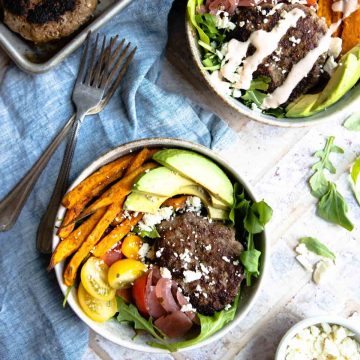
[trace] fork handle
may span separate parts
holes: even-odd
[[[80,126],[82,121],[87,113],[80,112],[76,114],[76,119],[73,125],[69,136],[60,170],[52,195],[47,208],[42,218],[38,228],[36,245],[38,251],[44,254],[49,254],[51,251],[52,238],[57,214],[61,200],[67,188],[70,170]]]
[[[67,122],[63,128],[54,139],[42,155],[28,172],[16,185],[11,191],[0,203],[0,231],[5,231],[10,230],[15,223],[26,201],[34,186],[51,157],[70,130],[75,120],[75,113]]]

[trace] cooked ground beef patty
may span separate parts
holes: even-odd
[[[161,237],[156,240],[155,245],[156,257],[155,261],[157,265],[168,268],[172,272],[172,277],[178,284],[183,291],[184,295],[190,297],[190,302],[200,314],[211,315],[216,311],[222,310],[227,304],[231,304],[238,292],[243,275],[243,270],[238,260],[243,247],[240,242],[235,240],[235,230],[219,222],[211,222],[206,218],[188,212],[177,216],[169,221],[164,221],[156,227]],[[201,275],[200,279],[189,281],[196,277]]]
[[[68,36],[78,29],[81,25],[85,23],[93,13],[97,5],[97,0],[3,0],[4,10],[4,22],[8,25],[10,29],[18,33],[26,39],[39,43],[46,42]]]
[[[243,42],[247,40],[254,31],[259,30],[271,31],[281,19],[281,15],[284,11],[288,12],[295,8],[300,8],[307,16],[299,19],[296,27],[291,27],[283,38],[282,38],[276,51],[265,59],[254,74],[254,79],[258,76],[267,76],[271,78],[271,82],[269,85],[269,92],[272,92],[283,83],[291,70],[293,65],[303,58],[311,50],[318,46],[320,39],[324,36],[328,29],[325,20],[317,16],[317,14],[307,6],[299,5],[283,5],[281,9],[276,9],[272,15],[268,13],[275,7],[271,4],[267,4],[262,6],[240,8],[238,14],[231,20],[237,23],[237,28],[228,36]],[[321,72],[321,67],[325,64],[326,57],[321,55],[310,72],[296,87],[290,96],[289,101],[294,99],[306,92],[318,83]],[[252,55],[256,49],[250,45],[247,56]]]

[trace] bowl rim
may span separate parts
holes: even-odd
[[[269,125],[283,127],[304,127],[321,124],[325,122],[335,121],[340,116],[345,119],[358,109],[360,103],[360,84],[356,85],[334,104],[328,108],[311,116],[305,117],[289,118],[285,117],[279,119],[275,117],[257,112],[249,108],[234,98],[220,93],[212,83],[209,72],[204,69],[199,55],[200,53],[199,47],[196,41],[197,35],[187,16],[185,16],[185,25],[187,41],[190,51],[192,59],[207,84],[209,89],[217,96],[221,98],[224,102],[239,114],[246,116],[251,119]],[[348,104],[341,105],[345,98],[351,95],[356,90],[359,94],[355,94],[353,99],[350,100]]]
[[[85,167],[72,183],[68,191],[75,187],[78,183],[90,175],[100,167],[109,162],[132,151],[145,147],[171,147],[182,148],[195,151],[211,159],[232,176],[237,181],[243,186],[250,198],[256,201],[258,198],[247,182],[243,178],[233,167],[218,154],[214,151],[202,145],[181,139],[171,138],[162,138],[158,137],[132,141],[118,146],[100,156]],[[263,248],[262,266],[262,270],[261,274],[252,288],[246,303],[237,312],[234,319],[224,327],[208,338],[197,344],[177,350],[179,352],[196,349],[211,343],[219,339],[234,328],[248,313],[255,303],[261,290],[268,267],[269,257],[269,251],[267,243],[267,233],[265,229],[261,236]],[[113,334],[98,323],[93,321],[85,315],[77,303],[74,293],[75,289],[73,288],[67,302],[78,317],[95,332],[114,343],[125,347],[134,350],[152,353],[169,353],[168,350],[157,349],[144,344],[138,344],[132,341],[124,340]],[[65,296],[68,288],[63,281],[63,273],[64,261],[55,266],[55,272],[58,283],[62,292]],[[59,241],[59,238],[56,234],[56,225],[62,220],[57,220],[54,225],[54,231],[52,241],[52,250],[54,250]],[[62,219],[66,210],[61,204],[57,213],[57,219]]]
[[[313,325],[317,325],[323,323],[327,323],[331,325],[338,325],[342,326],[346,328],[354,333],[357,341],[360,341],[360,325],[356,326],[352,320],[336,315],[324,315],[320,316],[316,316],[304,319],[294,324],[283,336],[277,348],[275,355],[275,360],[285,360],[285,352],[287,348],[289,341],[300,331]]]

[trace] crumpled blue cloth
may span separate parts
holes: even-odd
[[[175,137],[193,141],[219,150],[235,140],[235,134],[219,118],[202,110],[183,97],[164,91],[156,83],[161,70],[161,60],[167,40],[167,15],[171,7],[172,0],[137,0],[102,29],[101,33],[112,35],[117,33],[137,46],[138,50],[119,91],[101,114],[85,119],[80,132],[71,172],[72,180],[91,162],[105,152],[123,143],[140,138],[159,136]],[[0,359],[80,359],[87,345],[88,329],[67,306],[64,310],[62,306],[63,297],[53,273],[47,273],[46,268],[49,258],[38,254],[34,248],[38,223],[46,208],[56,180],[64,148],[63,144],[53,157],[34,189],[14,228],[10,231],[0,235]],[[28,171],[74,111],[70,98],[79,63],[80,49],[55,69],[43,75],[31,76],[10,65],[0,87],[0,198],[4,197],[24,174]]]

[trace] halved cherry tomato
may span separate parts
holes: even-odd
[[[109,285],[108,280],[108,267],[103,260],[92,256],[86,262],[83,266],[81,270],[81,281],[86,291],[93,297],[100,300],[107,301],[113,299],[115,296],[115,290]]]
[[[117,310],[117,303],[115,297],[113,299],[106,301],[100,300],[93,297],[88,293],[86,291],[81,282],[78,289],[78,299],[80,306],[87,316],[88,316],[93,320],[97,322],[104,322],[108,320],[116,314]]]
[[[142,245],[142,239],[138,236],[134,234],[129,234],[124,240],[122,244],[121,250],[125,257],[129,258],[130,259],[138,259],[139,257],[139,251]]]
[[[132,301],[132,296],[131,289],[129,288],[125,289],[120,289],[116,290],[116,296],[118,296],[122,298],[126,303],[131,303]]]
[[[307,0],[307,5],[310,6],[316,6],[317,4],[317,0]]]
[[[112,249],[111,249],[104,254],[101,258],[109,267],[115,262],[123,258],[124,257],[121,251],[122,244],[120,242],[117,246]]]
[[[142,275],[147,269],[146,265],[139,261],[132,259],[123,259],[114,263],[110,268],[108,274],[108,281],[111,287],[118,289],[122,289],[131,287],[134,281]]]
[[[132,296],[137,307],[141,314],[145,316],[149,316],[149,314],[147,310],[145,299],[146,293],[146,285],[148,277],[148,274],[146,273],[136,280],[132,288]]]

